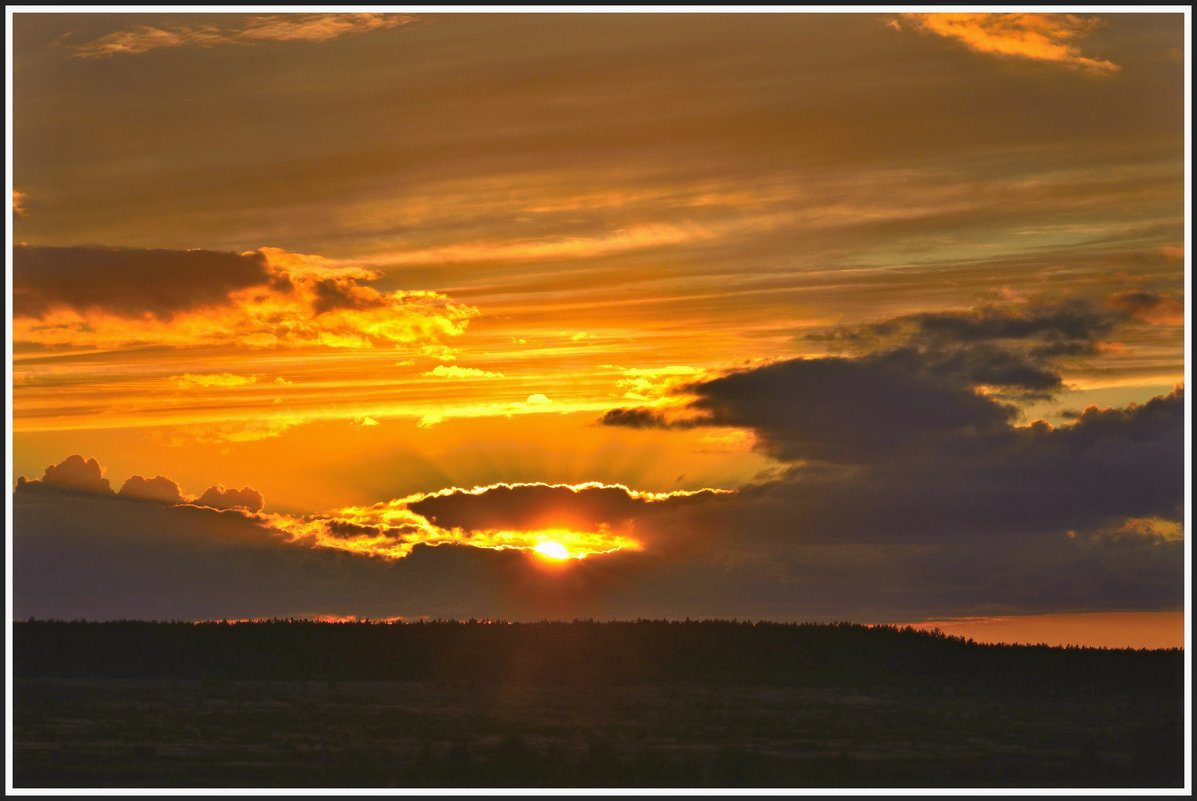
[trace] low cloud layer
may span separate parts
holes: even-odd
[[[853,463],[799,461],[736,492],[645,493],[617,485],[510,484],[448,489],[320,515],[286,515],[257,511],[256,493],[213,488],[188,504],[170,479],[132,477],[114,497],[98,463],[76,455],[53,467],[38,481],[21,480],[14,497],[17,616],[204,618],[330,613],[364,616],[614,617],[706,615],[787,619],[902,620],[918,616],[1178,607],[1183,598],[1183,391],[1138,406],[1083,410],[1069,426],[1004,427],[937,440],[933,448],[895,440],[891,455]],[[590,557],[552,565],[534,552],[547,538]],[[776,438],[771,417],[755,432]]]
[[[125,481],[118,492],[114,493],[109,479],[104,476],[104,469],[96,459],[73,454],[57,464],[46,467],[41,479],[18,478],[16,488],[17,498],[32,494],[53,497],[62,493],[151,502],[164,505],[192,505],[224,510],[239,509],[255,513],[263,507],[263,499],[260,492],[250,487],[239,489],[226,489],[221,485],[212,486],[197,497],[190,499],[185,497],[181,488],[173,479],[160,475],[150,479],[136,474]]]
[[[118,493],[118,497],[123,497],[157,502],[170,505],[184,503],[184,499],[177,483],[170,479],[163,476],[156,476],[150,480],[136,474],[127,480]]]
[[[250,487],[245,487],[241,489],[227,489],[219,485],[208,489],[192,502],[196,505],[218,509],[244,509],[250,512],[257,512],[263,508],[263,500],[261,494],[256,490]]]

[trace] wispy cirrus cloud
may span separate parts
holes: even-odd
[[[226,388],[244,386],[255,384],[257,380],[257,375],[242,376],[229,373],[209,374],[192,374],[188,373],[172,377],[172,381],[179,387],[183,389],[208,388]]]
[[[321,13],[316,14],[263,15],[250,17],[239,27],[222,27],[214,25],[182,25],[158,26],[144,25],[111,33],[76,47],[74,56],[82,58],[101,58],[113,56],[138,54],[157,49],[190,46],[207,46],[269,42],[321,42],[349,35],[399,27],[414,22],[416,17],[404,14],[372,13]]]
[[[905,13],[900,18],[921,31],[957,40],[976,52],[1058,63],[1096,75],[1107,75],[1118,71],[1121,67],[1113,62],[1084,55],[1076,43],[1101,23],[1101,19],[1070,14],[1000,13]],[[901,29],[903,24],[899,21],[894,27]]]

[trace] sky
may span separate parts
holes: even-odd
[[[304,616],[501,619],[678,617],[881,622],[1041,620],[1084,614],[1098,643],[1128,644],[1131,630],[1162,621],[1180,645],[1186,596],[1185,16],[1181,13],[224,13],[35,13],[11,16],[11,432],[13,612],[15,617],[199,619]]]

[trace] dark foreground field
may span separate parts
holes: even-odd
[[[61,623],[14,624],[14,784],[20,787],[506,787],[932,787],[1178,787],[1183,785],[1183,657],[1180,651],[1123,651],[982,645],[914,631],[883,628],[715,622],[329,624],[282,622],[245,624]]]

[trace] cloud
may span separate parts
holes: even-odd
[[[866,327],[867,331],[879,337],[902,336],[908,343],[937,345],[1003,341],[1022,341],[1046,348],[1055,346],[1090,345],[1099,338],[1108,335],[1119,321],[1118,317],[1080,298],[1009,305],[992,304],[972,309],[908,315]]]
[[[47,489],[90,494],[109,495],[113,494],[109,480],[103,477],[103,469],[94,458],[85,459],[76,453],[57,464],[46,467],[42,480],[30,480],[22,476],[18,478],[17,490],[33,491]]]
[[[40,480],[19,476],[15,490],[18,496],[30,493],[43,495],[60,493],[81,494],[156,502],[168,505],[191,503],[223,509],[241,508],[256,512],[263,506],[260,494],[250,488],[239,490],[225,490],[220,486],[211,487],[202,497],[188,502],[176,481],[161,475],[149,479],[135,474],[125,481],[118,492],[114,494],[109,479],[104,477],[104,469],[95,458],[84,458],[76,453],[57,464],[46,468]]]
[[[55,309],[67,309],[81,315],[100,310],[115,315],[133,317],[150,316],[164,321],[179,313],[226,302],[231,292],[266,284],[270,277],[263,252],[238,254],[200,250],[178,251],[91,247],[38,247],[19,245],[13,249],[14,315],[19,318],[40,318]]]
[[[887,356],[860,360],[837,358],[794,359],[734,373],[686,387],[695,397],[687,407],[699,415],[677,426],[669,423],[656,410],[613,410],[600,419],[606,425],[674,427],[704,425],[753,429],[763,450],[782,460],[814,459],[841,462],[855,462],[892,455],[932,439],[1000,429],[1014,416],[1014,410],[937,375],[909,370],[904,359]]]
[[[455,488],[410,497],[404,500],[405,507],[442,527],[477,530],[567,528],[632,530],[631,522],[644,515],[650,507],[681,504],[699,503],[727,493],[723,490],[709,489],[657,493],[632,490],[626,486],[596,483],[578,484],[515,483],[465,489]]]
[[[422,348],[442,348],[444,339],[459,336],[478,311],[433,292],[380,291],[369,284],[379,277],[378,272],[316,256],[269,248],[238,254],[198,250],[182,251],[86,247],[70,248],[18,246],[14,250],[14,340],[45,345],[115,347],[136,343],[171,346],[232,345],[255,348],[307,347],[356,348],[411,346]]]
[[[901,15],[903,20],[924,32],[960,41],[970,49],[978,52],[1061,64],[1095,75],[1110,75],[1121,68],[1111,61],[1084,56],[1076,43],[1103,22],[1098,18],[1077,16],[1072,14],[1003,13],[907,13]]]
[[[1184,323],[1184,305],[1174,298],[1161,293],[1138,289],[1116,293],[1107,298],[1107,304],[1112,308],[1122,312],[1130,317],[1153,324],[1162,324],[1179,325]]]
[[[151,436],[163,443],[177,447],[185,447],[203,443],[254,442],[279,437],[296,427],[309,422],[307,418],[290,413],[260,415],[252,418],[226,422],[180,425],[151,432]]]
[[[146,503],[123,503],[95,496],[49,496],[20,492],[14,499],[14,573],[12,614],[17,618],[156,619],[187,620],[289,616],[316,611],[377,619],[396,615],[459,618],[514,618],[567,617],[620,587],[626,568],[610,563],[618,554],[598,560],[571,560],[568,571],[545,570],[544,561],[517,550],[416,545],[405,559],[376,559],[342,549],[305,546],[244,512]]]
[[[23,217],[27,216],[27,209],[24,207],[27,200],[27,194],[17,190],[12,190],[12,210],[15,217]]]
[[[589,259],[712,239],[715,235],[704,227],[688,224],[639,224],[594,237],[558,237],[530,240],[467,243],[416,250],[396,251],[374,257],[376,263],[391,266],[403,266],[451,263],[530,263],[571,259]]]
[[[223,388],[253,385],[257,379],[256,375],[245,376],[228,373],[220,373],[218,374],[185,374],[171,377],[171,381],[181,388],[185,389],[218,387]]]
[[[180,504],[185,502],[178,484],[169,478],[159,475],[150,480],[138,475],[134,475],[125,482],[118,493],[119,497],[151,501],[167,504]]]
[[[1007,434],[1020,413],[1015,402],[1043,399],[1064,388],[1059,366],[1071,359],[1097,354],[1119,327],[1172,308],[1170,299],[1144,290],[1114,294],[1103,307],[1082,299],[1037,300],[959,310],[906,315],[876,323],[836,329],[807,337],[853,353],[852,357],[832,356],[787,360],[677,385],[656,405],[609,410],[598,421],[605,425],[647,428],[735,427],[754,431],[758,447],[782,461],[815,460],[853,464],[907,456],[916,451],[933,451],[949,439],[958,443],[987,442]]]
[[[239,490],[235,489],[225,489],[221,484],[209,488],[201,495],[192,501],[193,505],[208,507],[215,509],[244,509],[250,512],[256,512],[261,510],[263,506],[263,500],[260,492],[250,487],[245,487]]]
[[[808,339],[891,362],[912,370],[948,377],[972,387],[1000,388],[1003,393],[1042,398],[1064,388],[1056,366],[1063,359],[1097,354],[1117,327],[1128,320],[1128,315],[1111,308],[1101,308],[1086,300],[1072,298],[1060,300],[1039,299],[1006,305],[992,304],[970,309],[911,314],[876,323],[808,335]]]
[[[800,465],[737,491],[645,492],[608,484],[506,484],[441,490],[321,515],[261,514],[228,502],[231,494],[254,494],[213,488],[214,506],[123,503],[110,494],[20,486],[14,497],[14,612],[17,616],[198,618],[285,615],[316,609],[363,616],[613,617],[709,615],[790,619],[899,619],[917,616],[1103,608],[1176,608],[1183,590],[1182,473],[1183,392],[1179,390],[1141,406],[1085,410],[1068,426],[1009,429],[1004,436],[963,443],[941,442],[935,453],[911,449],[904,458],[847,467]],[[576,559],[549,573],[531,551],[545,541],[561,543]],[[95,491],[99,465],[72,456],[65,473],[85,475]]]
[[[412,23],[417,18],[403,14],[363,13],[321,13],[315,14],[272,15],[248,17],[241,27],[224,28],[213,25],[196,26],[174,25],[168,27],[142,26],[115,32],[75,47],[75,57],[96,58],[144,53],[156,49],[189,46],[207,46],[270,42],[322,42],[348,35],[393,28]]]
[[[432,370],[424,372],[424,376],[451,379],[482,379],[501,378],[505,375],[500,372],[493,372],[474,368],[462,367],[455,365],[442,365],[435,366]]]
[[[297,544],[347,551],[361,555],[391,559],[409,559],[417,546],[467,546],[486,550],[535,552],[548,541],[575,560],[643,549],[644,537],[652,537],[652,519],[669,507],[693,504],[730,494],[727,490],[708,489],[659,493],[634,490],[624,486],[593,482],[575,485],[534,483],[492,485],[468,489],[452,488],[417,494],[364,507],[348,507],[320,515],[270,515],[262,518]]]
[[[602,425],[619,426],[634,428],[668,428],[674,425],[666,420],[665,415],[658,410],[646,408],[617,408],[605,412],[599,420]]]

